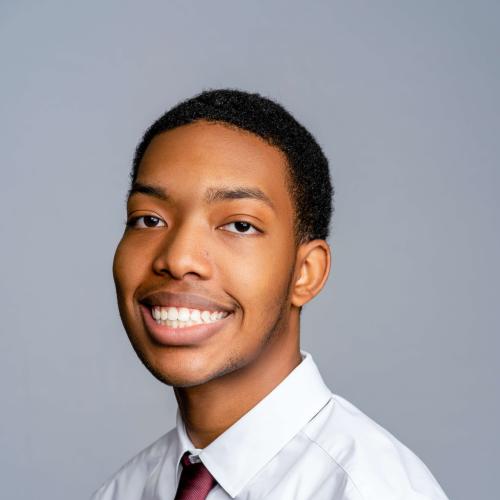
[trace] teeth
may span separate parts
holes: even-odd
[[[168,311],[168,319],[171,320],[177,320],[178,318],[178,312],[177,308],[173,307],[169,307],[168,309],[162,308],[161,307],[162,311]],[[167,319],[166,317],[165,319]]]
[[[189,319],[190,318],[190,314],[189,309],[185,308],[180,308],[179,311],[178,316],[178,320],[183,322],[187,322]]]
[[[209,323],[220,320],[228,315],[228,313],[223,311],[216,311],[212,312],[207,310],[202,311],[197,309],[189,309],[185,307],[166,307],[154,306],[151,311],[152,317],[155,319],[157,324],[166,325],[175,328],[182,328],[198,324]]]

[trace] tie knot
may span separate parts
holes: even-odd
[[[197,463],[197,461],[193,461],[193,463],[190,458],[191,454],[189,452],[185,452],[181,459],[181,464],[182,462],[183,468],[188,467],[194,464],[195,463]]]
[[[176,495],[174,500],[205,500],[207,495],[215,485],[216,481],[201,461],[193,462],[189,459],[191,453],[187,452],[181,457],[181,462],[183,467]]]

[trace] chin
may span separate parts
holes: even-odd
[[[232,372],[238,369],[239,365],[232,360],[226,360],[226,362],[218,362],[211,357],[185,352],[176,352],[178,348],[168,353],[165,352],[152,358],[139,349],[135,348],[137,354],[144,365],[157,380],[167,385],[178,388],[185,388],[199,386]]]
[[[217,372],[215,373],[203,374],[198,371],[194,372],[185,369],[175,370],[158,368],[147,366],[148,369],[155,378],[165,384],[177,388],[186,388],[199,386],[207,383],[223,375]]]

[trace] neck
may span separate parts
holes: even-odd
[[[212,380],[199,386],[184,388],[174,388],[175,394],[188,435],[196,448],[204,448],[230,427],[275,388],[301,361],[299,342],[299,316],[291,321],[287,332],[282,332],[278,335],[259,353],[255,359],[237,370]]]

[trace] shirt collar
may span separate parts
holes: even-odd
[[[202,450],[196,449],[188,437],[179,410],[177,414],[178,454],[178,463],[185,450],[197,455],[220,485],[232,498],[236,497],[255,474],[279,452],[321,409],[332,398],[332,393],[325,384],[311,355],[301,350],[303,360],[285,379],[254,407],[215,440]]]

